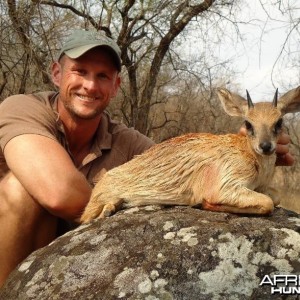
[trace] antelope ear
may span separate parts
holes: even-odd
[[[217,94],[226,113],[231,116],[235,116],[242,117],[244,116],[246,112],[248,107],[247,100],[237,94],[232,93],[226,89],[224,88],[220,88],[222,89],[217,89]]]
[[[281,97],[280,98],[278,101],[278,103],[277,108],[281,111],[282,115],[289,113],[299,112],[300,110],[300,86],[298,86],[298,87],[289,91]]]

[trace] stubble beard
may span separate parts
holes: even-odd
[[[63,103],[65,107],[65,108],[69,113],[71,117],[75,120],[92,120],[98,117],[102,114],[102,110],[100,108],[98,109],[94,109],[91,113],[87,114],[83,114],[79,112],[73,104],[69,103]]]

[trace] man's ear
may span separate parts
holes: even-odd
[[[61,78],[61,74],[62,70],[61,65],[60,63],[56,61],[56,62],[53,63],[51,67],[51,71],[52,81],[55,85],[55,86],[60,87]]]
[[[116,96],[118,92],[121,82],[121,78],[119,74],[115,75],[117,76],[115,80],[114,87],[113,91],[111,95],[112,98]]]

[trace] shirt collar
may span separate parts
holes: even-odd
[[[111,149],[112,145],[112,135],[110,131],[109,132],[111,121],[111,120],[107,112],[103,112],[101,116],[101,120],[97,130],[95,134],[94,142],[92,147],[92,151],[94,147],[99,151],[103,150],[107,150]]]

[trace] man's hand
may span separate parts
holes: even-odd
[[[289,151],[289,147],[290,139],[289,135],[285,133],[281,133],[278,139],[278,140],[276,148],[276,156],[277,154],[276,166],[291,166],[295,163],[295,159],[293,156]],[[246,130],[243,126],[242,128],[240,128],[239,134],[246,135]]]
[[[294,164],[295,160],[295,159],[291,153],[289,151],[289,147],[290,139],[289,135],[285,133],[281,133],[278,140],[276,150],[277,157],[276,164],[278,166],[291,166]]]

